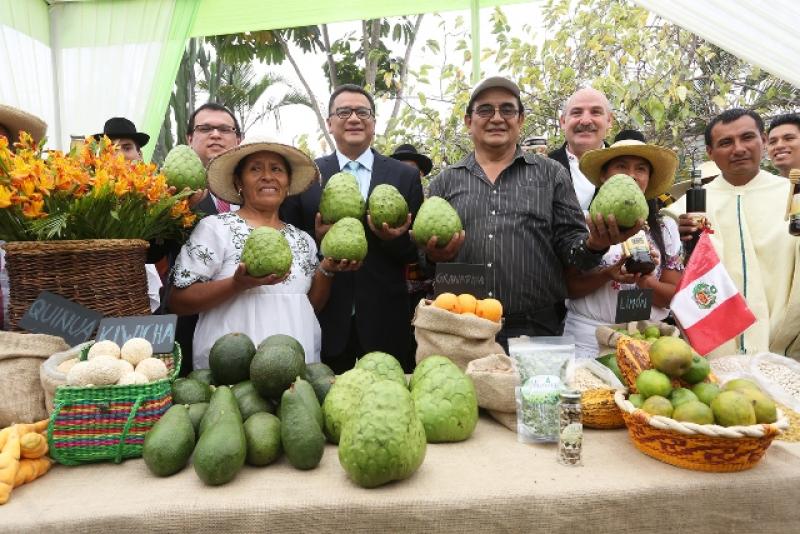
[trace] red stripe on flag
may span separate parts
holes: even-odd
[[[750,310],[741,294],[737,294],[718,305],[712,313],[685,330],[686,335],[693,348],[700,354],[705,356],[713,350],[741,333],[755,323],[756,319]]]
[[[716,266],[720,260],[710,240],[708,231],[703,231],[693,252],[686,266],[680,282],[676,288],[676,293],[688,286],[698,278],[704,275]]]

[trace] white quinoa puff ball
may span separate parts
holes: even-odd
[[[101,356],[108,356],[116,359],[120,359],[120,347],[115,342],[108,340],[103,340],[93,344],[88,351],[87,357],[88,361]]]
[[[147,377],[149,382],[155,381],[161,379],[166,378],[168,374],[168,369],[162,360],[150,357],[143,360],[136,365],[135,371],[144,375]]]
[[[141,373],[133,371],[122,375],[117,383],[119,385],[134,385],[147,384],[149,381],[147,376]]]
[[[133,373],[135,369],[133,365],[129,362],[125,360],[121,359],[116,361],[117,365],[119,366],[121,371],[121,375],[125,375],[129,373]]]
[[[88,361],[79,361],[68,370],[66,381],[67,385],[76,386],[85,386],[91,384],[91,377],[90,373],[91,369]]]
[[[117,383],[122,374],[122,368],[119,364],[119,361],[107,358],[98,358],[88,361],[89,367],[90,383],[96,386],[112,385]]]
[[[135,367],[144,360],[151,357],[153,354],[153,348],[149,341],[143,338],[131,338],[123,344],[121,351],[121,358],[129,362]]]

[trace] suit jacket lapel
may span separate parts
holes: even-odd
[[[322,185],[323,189],[329,178],[340,171],[338,159],[335,152],[324,157],[319,160],[319,166],[322,179]]]
[[[369,191],[370,195],[376,185],[387,183],[385,179],[386,175],[386,162],[387,158],[373,149],[374,160],[371,175]]]

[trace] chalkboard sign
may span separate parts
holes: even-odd
[[[91,339],[94,332],[104,315],[48,291],[42,291],[28,309],[19,323],[19,327],[31,332],[52,335],[62,337],[69,345],[73,346]]]
[[[623,323],[632,321],[645,320],[650,318],[652,309],[653,289],[631,289],[629,290],[621,290],[618,294],[615,320],[614,323]]]
[[[110,340],[121,346],[128,340],[132,338],[143,338],[149,341],[153,347],[154,353],[160,354],[171,353],[173,349],[177,316],[173,314],[167,315],[136,316],[128,317],[108,318],[101,320],[95,340]]]
[[[486,267],[482,265],[467,264],[461,263],[441,263],[436,265],[436,270],[434,282],[434,291],[436,296],[442,293],[452,293],[456,294],[467,293],[471,294],[477,298],[482,299],[487,297],[486,280]]]

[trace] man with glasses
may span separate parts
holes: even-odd
[[[487,296],[501,300],[505,311],[504,327],[496,338],[507,349],[507,339],[521,335],[561,335],[566,293],[564,270],[569,264],[585,271],[596,267],[611,244],[616,244],[633,235],[642,227],[643,220],[626,232],[620,231],[613,220],[584,220],[568,175],[562,166],[552,160],[523,152],[518,144],[524,117],[519,88],[513,81],[500,77],[491,77],[478,84],[470,97],[464,119],[474,144],[474,151],[433,179],[429,193],[447,199],[458,212],[465,230],[442,248],[437,248],[433,237],[424,250],[430,262],[455,261],[486,266]]]
[[[225,106],[212,102],[208,102],[195,110],[189,118],[187,132],[187,144],[192,147],[206,167],[212,158],[238,145],[241,141],[241,132],[238,121],[232,112]],[[205,215],[223,213],[231,210],[231,206],[223,200],[217,198],[206,189],[202,189],[190,198],[190,204]]]
[[[604,140],[612,124],[613,117],[608,99],[602,92],[587,86],[578,90],[569,97],[559,119],[560,125],[565,135],[566,141],[560,148],[549,153],[549,157],[561,163],[570,175],[581,209],[587,212],[595,191],[595,186],[584,176],[579,167],[579,160],[585,152],[607,146]]]
[[[417,252],[407,233],[411,221],[422,202],[423,194],[418,172],[411,167],[381,154],[371,148],[375,133],[375,107],[372,95],[359,86],[348,84],[336,88],[330,97],[327,124],[336,144],[335,152],[316,160],[322,176],[322,183],[315,183],[305,193],[287,198],[281,207],[281,218],[315,236],[319,242],[331,226],[322,224],[319,213],[319,203],[322,189],[329,178],[342,170],[355,175],[362,195],[365,200],[377,184],[392,184],[406,199],[410,212],[405,224],[397,229],[375,227],[368,215],[365,223],[367,230],[368,252],[361,269],[355,272],[336,273],[327,305],[319,314],[322,336],[321,359],[338,374],[353,367],[356,359],[371,351],[386,351],[399,359],[407,372],[414,368],[408,345],[408,330],[410,318],[404,274],[405,265],[417,260]]]

